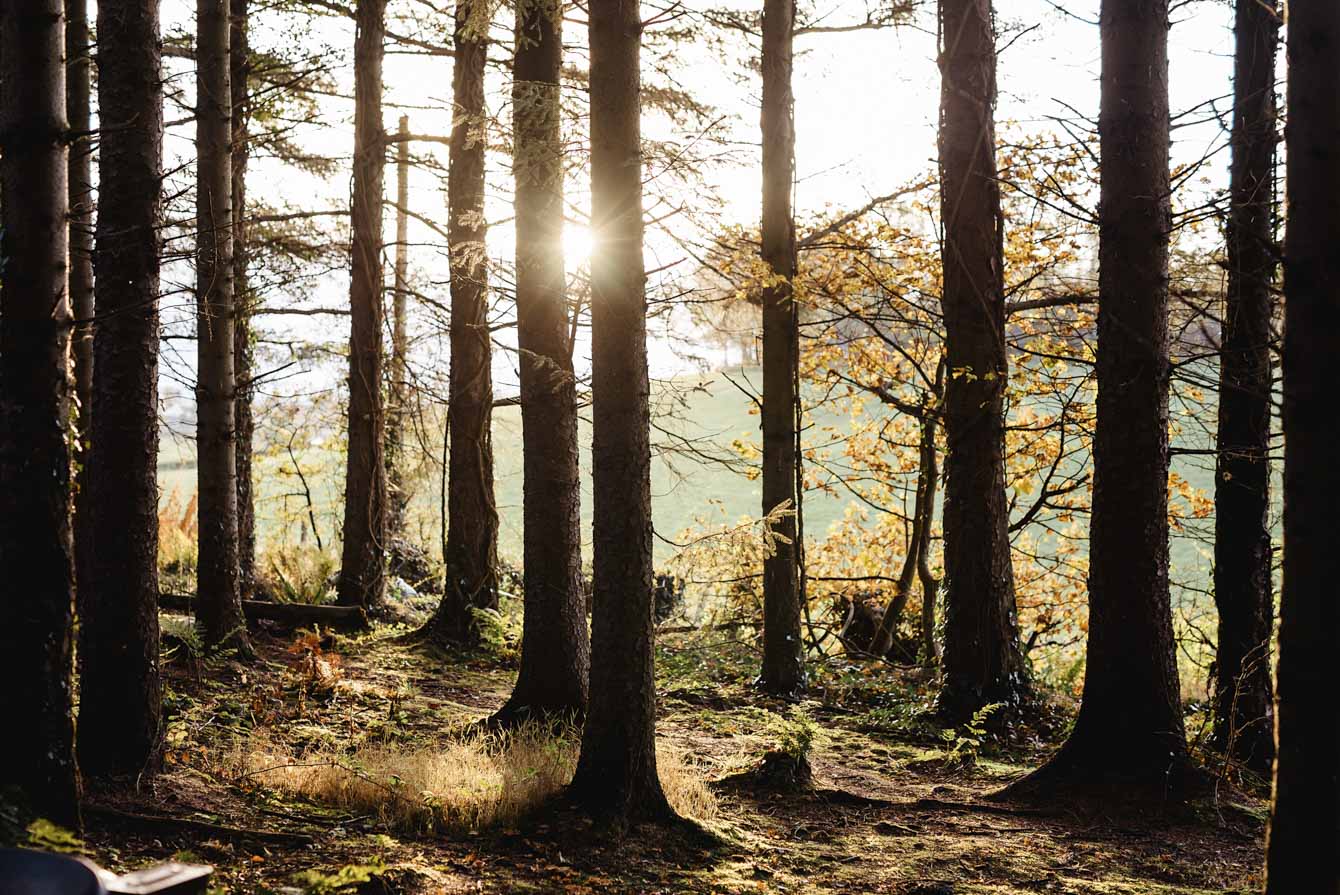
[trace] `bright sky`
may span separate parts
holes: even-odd
[[[933,5],[927,5],[906,25],[895,29],[797,38],[795,80],[797,143],[797,217],[856,206],[930,171],[934,165],[938,85]],[[1084,131],[1082,116],[1097,116],[1098,0],[1075,0],[1062,12],[1048,0],[996,0],[1002,47],[998,118],[1004,133],[1057,132],[1059,118]],[[738,163],[711,173],[706,187],[675,200],[705,206],[718,199],[722,220],[747,224],[757,221],[759,182],[757,136],[759,83],[744,67],[744,45],[735,58],[720,58],[703,46],[682,49],[676,68],[684,86],[728,115]],[[1170,40],[1172,106],[1175,114],[1219,97],[1216,110],[1226,114],[1231,86],[1232,10],[1225,0],[1193,0],[1178,7]],[[400,105],[409,106],[413,132],[444,134],[449,130],[450,60],[389,54],[385,65],[387,130],[394,130]],[[253,165],[248,191],[273,206],[310,209],[348,206],[348,177],[324,183],[274,165]],[[252,40],[259,45],[289,44],[318,52],[324,43],[349,60],[353,23],[335,19],[322,20],[311,34],[273,30],[278,17],[265,13]],[[350,103],[335,98],[324,103],[321,121],[296,132],[312,151],[348,157],[352,135]],[[1225,141],[1218,121],[1195,114],[1198,123],[1175,130],[1174,162],[1192,160]],[[445,281],[445,262],[435,234],[411,221],[412,269],[423,279]],[[411,206],[437,220],[444,219],[444,183],[433,173],[416,169],[411,176]],[[511,180],[506,158],[496,152],[490,162],[490,220],[508,221]],[[832,26],[865,19],[862,0],[829,0],[807,16]],[[164,0],[164,30],[193,32],[193,2]],[[347,277],[331,276],[314,288],[310,304],[337,305],[347,301]],[[652,344],[653,376],[682,372],[686,365],[663,339]],[[307,328],[332,339],[341,337],[348,318],[320,321],[289,317],[270,320]],[[190,158],[193,125],[178,126],[168,140],[169,164]],[[501,70],[489,71],[490,112],[503,112],[508,86]],[[512,253],[512,227],[507,222],[490,230],[490,251],[500,258]],[[649,237],[649,268],[675,261],[679,253],[666,240]],[[571,59],[584,58],[582,23],[569,20],[565,34]],[[192,98],[189,61],[167,61],[188,104]],[[576,228],[567,239],[574,269],[589,250],[589,237]],[[1203,189],[1219,188],[1227,180],[1227,152],[1220,152]],[[664,122],[647,120],[646,136],[662,139],[676,136]],[[494,56],[502,59],[511,29],[502,14]],[[415,149],[446,164],[446,147],[421,145]],[[352,83],[345,63],[335,75],[344,91]],[[580,209],[587,199],[577,188],[568,199]],[[498,371],[501,388],[512,377],[505,362]],[[387,169],[387,194],[394,190],[394,171]],[[388,240],[394,222],[387,214]]]

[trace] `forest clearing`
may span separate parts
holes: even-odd
[[[0,719],[0,895],[430,895],[451,892],[1340,895],[1340,566],[1333,368],[1340,340],[1340,1],[1291,0],[0,0]]]
[[[255,639],[269,665],[259,668],[211,660],[207,670],[180,645],[166,670],[174,712],[163,773],[146,792],[108,792],[91,805],[87,852],[106,865],[128,868],[174,858],[217,864],[219,882],[234,891],[403,893],[514,892],[890,893],[894,895],[1037,893],[1223,893],[1257,891],[1266,802],[1229,784],[1202,806],[1164,814],[1106,806],[1050,811],[990,802],[986,797],[1044,757],[1054,731],[1021,733],[1019,745],[978,747],[951,740],[906,709],[933,701],[927,678],[918,671],[840,676],[799,705],[760,697],[749,685],[750,654],[729,640],[671,633],[660,638],[660,747],[676,757],[660,765],[711,794],[694,815],[706,830],[608,841],[571,816],[532,815],[491,827],[432,833],[396,825],[396,796],[383,791],[350,806],[333,797],[330,779],[297,784],[285,766],[333,768],[346,781],[365,769],[368,750],[396,754],[410,791],[409,755],[443,749],[507,698],[513,675],[495,654],[464,657],[406,647],[389,631],[352,637],[278,632]],[[815,779],[799,790],[763,786],[748,777],[765,753],[804,736]],[[220,827],[180,828],[135,817],[175,817]],[[561,760],[570,774],[577,742],[568,735]],[[544,776],[549,765],[534,760],[516,774]],[[453,782],[497,786],[475,767],[476,779]],[[443,800],[469,799],[446,790]]]

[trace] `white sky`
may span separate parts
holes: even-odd
[[[933,4],[922,9],[912,23],[893,30],[798,37],[795,76],[797,144],[796,216],[860,205],[930,171],[934,165],[938,89]],[[1003,133],[1057,131],[1057,117],[1085,130],[1080,116],[1097,117],[1099,47],[1097,26],[1098,0],[1075,0],[1064,14],[1046,0],[997,0],[998,25],[1006,48],[1000,62],[998,119]],[[722,220],[746,224],[757,220],[759,175],[757,140],[758,80],[745,74],[739,58],[722,60],[702,46],[682,50],[682,84],[731,117],[740,163],[714,173],[703,190],[680,198],[690,204],[720,200]],[[1177,10],[1170,40],[1172,106],[1174,114],[1231,92],[1232,9],[1225,0],[1193,0]],[[388,54],[385,69],[387,130],[394,130],[399,112],[391,103],[434,107],[409,111],[414,132],[448,133],[451,75],[449,59]],[[309,209],[348,206],[348,178],[342,174],[327,184],[268,164],[253,165],[247,190],[269,205]],[[275,33],[276,15],[267,12],[257,21],[254,44],[288,43],[315,51],[325,43],[349,59],[353,24],[335,18],[320,23],[315,34]],[[313,150],[348,157],[352,137],[351,106],[344,100],[325,101],[321,122],[300,130],[302,142]],[[1175,130],[1174,162],[1196,159],[1224,139],[1217,121]],[[415,170],[411,180],[411,206],[436,220],[445,219],[443,184],[431,173]],[[496,152],[490,162],[490,220],[508,220],[511,181],[506,159]],[[829,0],[810,16],[831,25],[863,20],[866,7],[860,0]],[[446,280],[441,250],[416,244],[411,255],[413,270],[434,280]],[[342,338],[347,317],[323,321],[271,317],[267,325],[295,326],[328,338]],[[164,31],[193,31],[194,4],[186,0],[164,0]],[[310,304],[339,305],[347,301],[347,276],[331,276],[317,287]],[[664,339],[652,345],[653,375],[672,375],[686,368]],[[193,124],[176,128],[167,141],[168,165],[190,159]],[[502,71],[489,71],[489,110],[497,115],[509,90]],[[512,254],[512,227],[505,224],[492,228],[489,249],[500,258]],[[648,265],[654,269],[676,259],[678,252],[665,241],[650,240]],[[167,60],[189,102],[193,92],[189,61]],[[1227,181],[1227,152],[1220,152],[1203,189],[1216,189]],[[410,243],[440,242],[429,230],[411,221]],[[569,44],[585,43],[584,27],[569,21],[565,35]],[[575,268],[587,239],[578,231],[569,238]],[[672,135],[664,123],[648,120],[647,135],[663,139]],[[504,42],[511,31],[503,12],[494,35]],[[445,146],[416,148],[446,162]],[[351,82],[346,69],[337,75],[345,91]],[[394,171],[388,168],[386,186],[393,198]],[[504,363],[499,368],[500,386],[510,378]],[[387,213],[387,238],[393,237],[393,218]],[[1221,98],[1216,109],[1226,112],[1229,100]],[[586,199],[577,192],[569,200],[579,205]],[[492,51],[499,57],[508,50],[501,44]]]

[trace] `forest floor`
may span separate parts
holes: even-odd
[[[971,729],[945,735],[917,720],[916,707],[930,687],[922,672],[847,665],[819,680],[801,707],[765,699],[748,687],[749,650],[731,637],[712,643],[677,634],[661,636],[659,735],[716,794],[716,815],[704,821],[714,840],[640,827],[616,843],[564,814],[543,811],[497,828],[456,833],[406,834],[374,813],[320,803],[266,784],[266,776],[246,772],[245,755],[259,742],[271,753],[319,759],[358,746],[410,751],[436,748],[503,703],[515,673],[494,655],[453,656],[403,643],[392,628],[351,638],[257,632],[258,664],[193,657],[184,642],[166,664],[167,751],[163,773],[121,789],[94,793],[86,816],[85,851],[103,865],[120,872],[174,857],[216,865],[216,893],[688,892],[889,893],[896,895],[967,895],[971,893],[1245,893],[1259,890],[1264,806],[1236,791],[1216,805],[1139,817],[1070,812],[1046,813],[986,803],[983,797],[1037,763],[1051,745],[1041,736],[1007,748],[978,744]],[[815,784],[800,794],[771,791],[738,782],[766,751],[798,736],[809,740]]]

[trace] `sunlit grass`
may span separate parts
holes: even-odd
[[[510,826],[523,820],[567,785],[576,769],[580,740],[577,730],[534,723],[506,733],[476,733],[434,748],[366,747],[350,754],[326,750],[300,756],[259,736],[234,754],[228,768],[240,782],[248,781],[321,804],[371,816],[387,828],[400,834],[463,833]],[[714,819],[718,806],[700,771],[674,748],[663,745],[658,748],[659,773],[668,798],[679,814],[702,821]]]

